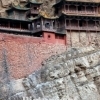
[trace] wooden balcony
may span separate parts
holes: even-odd
[[[43,31],[54,32],[55,32],[55,28],[51,27],[48,27],[48,28],[44,26],[42,28]]]
[[[0,30],[2,31],[13,32],[19,32],[26,33],[30,33],[31,31],[27,29],[25,29],[13,28],[4,27],[0,26]]]
[[[100,27],[94,27],[86,26],[88,27],[84,26],[82,27],[74,26],[66,26],[66,29],[69,30],[74,30],[87,31],[100,31]]]
[[[96,12],[92,11],[78,11],[70,10],[66,10],[65,13],[71,15],[76,15],[83,16],[81,15],[88,16],[96,16],[100,15]]]
[[[42,32],[40,31],[42,31],[42,27],[37,27],[39,28],[33,28],[32,33]]]
[[[44,26],[40,26],[42,27],[34,28],[33,27],[32,33],[35,33],[43,31],[51,32],[55,32],[56,30],[56,29],[52,27],[48,27],[48,28]]]
[[[66,0],[64,1],[68,1],[81,2],[86,2],[99,3],[100,1],[98,0]]]
[[[60,27],[62,28],[56,28],[56,33],[65,34],[66,34],[66,32],[65,27]]]
[[[86,2],[95,3],[99,3],[100,1],[98,0],[64,0],[67,1],[80,2]],[[62,0],[56,0],[56,3],[60,2]]]

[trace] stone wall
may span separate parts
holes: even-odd
[[[99,46],[100,42],[98,41],[100,41],[99,36],[99,32],[83,32],[79,31],[81,32],[75,31],[68,31],[67,33],[66,31],[67,37],[67,46],[69,47],[73,46],[71,47],[82,47],[91,45],[94,46]]]
[[[92,47],[88,47],[84,48],[73,48],[68,50],[60,55],[54,56],[51,57],[44,62],[42,68],[34,73],[30,75],[26,78],[22,79],[20,86],[21,86],[21,83],[24,86],[25,90],[14,94],[9,97],[9,100],[22,100],[23,97],[30,97],[34,100],[40,99],[41,100],[100,100],[100,49],[95,49]],[[18,83],[20,83],[19,81]]]
[[[52,55],[54,55],[64,52],[66,48],[64,45],[52,44],[48,43],[48,44],[44,42],[45,41],[41,38],[37,38],[28,36],[20,36],[8,34],[9,35],[2,33],[0,35],[0,62],[4,61],[6,65],[4,66],[7,67],[8,71],[10,76],[8,77],[12,78],[17,79],[25,77],[35,71],[39,69],[41,66],[42,61],[43,61]]]

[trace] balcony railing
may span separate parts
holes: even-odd
[[[29,33],[30,31],[31,30],[25,29],[13,28],[4,27],[0,26],[0,30],[7,31],[20,32]]]
[[[84,30],[93,31],[100,31],[100,27],[94,27],[90,26],[92,27],[88,26],[87,27],[85,26],[81,27],[75,26],[66,26],[66,29],[69,30],[81,30],[86,31]]]
[[[55,32],[55,28],[51,27],[47,27],[43,26],[42,29],[44,31],[48,31]]]
[[[65,1],[69,1],[80,2],[88,2],[99,3],[100,1],[98,0],[67,0]]]
[[[51,27],[39,26],[41,27],[35,28],[34,27],[32,32],[34,33],[42,31],[55,32],[57,30],[55,28]]]
[[[37,27],[39,28],[33,28],[32,33],[34,33],[42,31],[42,27]]]
[[[81,2],[88,2],[99,3],[100,1],[98,0],[66,0],[64,1],[68,1]],[[56,3],[60,2],[62,0],[56,0]]]
[[[78,11],[70,10],[66,10],[65,12],[66,14],[77,15],[83,15],[90,16],[88,15],[97,16],[98,14],[99,13],[92,11]]]

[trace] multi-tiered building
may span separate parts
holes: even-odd
[[[55,15],[58,15],[59,17],[58,21],[57,28],[60,28],[66,30],[67,40],[67,44],[71,46],[76,46],[80,44],[81,43],[83,45],[87,45],[95,42],[97,46],[97,39],[98,35],[100,32],[100,4],[99,0],[57,0],[55,6],[54,4],[55,10]]]
[[[53,7],[55,8],[55,13],[54,17],[50,17],[45,14],[41,14],[40,9],[42,2],[36,2],[36,0],[29,0],[29,2],[25,5],[24,6],[18,5],[13,5],[6,11],[8,16],[5,18],[0,18],[0,29],[1,31],[5,31],[8,33],[20,34],[29,35],[36,37],[44,38],[44,41],[48,43],[53,43],[64,44],[68,46],[73,46],[88,45],[93,44],[98,45],[98,39],[100,31],[100,2],[97,0],[93,1],[79,0],[57,0],[55,5],[54,3]]]

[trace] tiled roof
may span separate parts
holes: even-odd
[[[29,0],[30,3],[35,4],[42,4],[42,2],[37,2],[37,0]]]
[[[11,7],[6,10],[8,11],[13,9],[26,11],[30,9],[31,8],[21,7],[20,5],[14,6],[16,5],[12,5]]]

